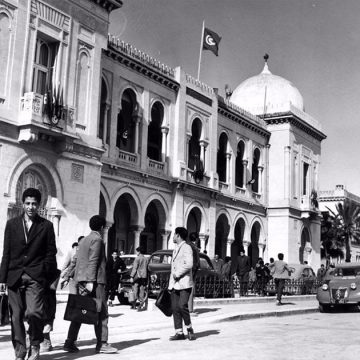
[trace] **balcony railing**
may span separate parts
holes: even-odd
[[[131,153],[121,150],[119,150],[118,156],[119,160],[123,161],[132,166],[138,165],[138,158],[137,154]]]
[[[229,190],[229,184],[219,181],[219,188],[220,192],[222,190],[226,191]]]
[[[55,117],[51,119],[44,113],[44,99],[43,95],[32,92],[29,92],[24,94],[20,101],[20,112],[19,121],[20,125],[24,125],[37,124],[35,123],[50,125],[52,129],[74,133],[75,133],[75,108],[68,106],[62,106],[59,118]]]

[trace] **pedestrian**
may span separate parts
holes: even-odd
[[[259,260],[257,265],[256,268],[256,293],[261,296],[265,296],[267,282],[269,281],[270,275],[270,271],[267,266],[265,266],[263,259]]]
[[[240,296],[245,296],[247,295],[249,279],[249,273],[251,269],[250,259],[246,254],[245,256],[245,251],[243,247],[241,247],[239,251],[239,255],[236,260],[235,268],[235,272],[234,274],[237,278],[239,282],[240,286]]]
[[[273,269],[273,277],[275,282],[275,286],[277,295],[277,299],[276,304],[278,305],[282,305],[281,299],[285,285],[286,279],[290,278],[289,277],[289,272],[290,274],[292,270],[289,267],[285,261],[283,261],[284,256],[283,253],[279,253],[278,256],[278,260],[273,262],[269,264],[270,269]]]
[[[325,265],[323,264],[322,263],[320,267],[317,271],[317,279],[319,282],[323,282],[323,280],[325,276],[326,272]]]
[[[0,292],[5,292],[7,287],[11,319],[11,334],[15,355],[17,360],[25,359],[27,354],[26,337],[24,322],[25,316],[29,325],[28,330],[30,345],[28,360],[38,360],[40,356],[40,344],[44,339],[43,333],[44,321],[44,294],[45,288],[56,275],[57,268],[56,257],[56,245],[53,224],[49,221],[39,216],[38,212],[41,201],[41,194],[39,190],[34,188],[28,188],[22,193],[23,214],[7,221],[5,229],[3,254],[0,269]]]
[[[175,248],[172,255],[171,267],[171,271],[168,288],[171,292],[171,301],[173,313],[174,326],[175,330],[175,335],[170,337],[170,340],[184,340],[185,336],[183,332],[183,322],[187,329],[188,339],[191,340],[196,340],[191,322],[191,317],[189,312],[188,303],[189,298],[193,284],[193,276],[192,272],[193,266],[193,254],[191,246],[185,242],[188,235],[187,229],[183,227],[176,227],[174,234],[173,241],[175,244]]]
[[[112,251],[111,257],[107,260],[106,265],[107,288],[108,292],[109,300],[108,306],[113,306],[113,302],[115,298],[115,294],[117,293],[119,285],[121,272],[126,269],[126,265],[124,261],[118,256],[118,252],[116,249]]]
[[[108,312],[106,286],[106,268],[105,245],[101,235],[106,224],[106,220],[102,216],[96,215],[91,217],[89,224],[91,230],[90,234],[81,240],[78,250],[74,258],[76,262],[74,279],[77,284],[78,294],[82,288],[101,303],[101,310],[99,313],[99,322],[94,326],[97,343],[95,349],[96,353],[104,353],[108,354],[117,352],[117,349],[108,344]],[[68,352],[74,353],[79,351],[76,342],[81,325],[81,323],[71,321],[69,328],[67,338],[64,344],[63,349]]]
[[[135,296],[135,303],[132,304],[132,308],[136,309],[136,301],[140,301],[136,311],[141,311],[146,310],[146,301],[145,292],[147,285],[147,271],[148,259],[144,255],[145,251],[144,247],[140,246],[136,248],[137,256],[134,261],[130,276],[130,282],[133,283],[133,289]]]
[[[222,267],[221,274],[224,279],[228,281],[230,280],[231,270],[231,258],[230,256],[226,256],[224,260],[224,263]]]
[[[224,261],[220,258],[218,254],[215,254],[214,258],[212,259],[212,263],[215,271],[219,274],[221,274],[223,263],[224,265]]]
[[[196,291],[196,274],[198,270],[200,267],[200,256],[199,254],[200,250],[199,245],[200,245],[198,234],[194,232],[189,235],[189,239],[186,243],[191,246],[193,254],[193,267],[192,271],[193,279],[193,286],[190,295],[188,305],[190,314],[194,312],[194,299]]]

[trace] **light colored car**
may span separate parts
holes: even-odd
[[[322,286],[318,288],[317,295],[317,299],[319,302],[319,308],[320,312],[328,312],[333,308],[346,305],[347,306],[356,306],[360,311],[360,263],[356,262],[354,263],[347,263],[337,264],[331,274],[327,276]]]

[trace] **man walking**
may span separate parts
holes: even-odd
[[[106,224],[105,220],[102,216],[96,215],[90,218],[89,225],[92,231],[89,235],[81,240],[79,247],[74,259],[76,262],[74,278],[78,287],[78,291],[84,291],[97,298],[102,304],[98,323],[94,325],[97,344],[95,349],[96,353],[116,353],[117,349],[108,344],[108,313],[106,288],[106,268],[105,245],[102,239],[102,232]],[[67,338],[63,347],[65,351],[74,353],[80,351],[75,344],[82,323],[72,322],[70,324]]]
[[[269,268],[272,269],[273,267],[273,278],[274,278],[277,295],[277,305],[282,305],[281,298],[282,298],[283,290],[285,286],[285,282],[289,277],[289,273],[291,273],[291,267],[290,269],[285,261],[283,261],[284,255],[282,253],[278,253],[278,260],[273,263],[269,264]]]
[[[145,251],[143,247],[140,246],[136,248],[137,256],[134,261],[132,269],[130,276],[130,282],[133,283],[133,289],[135,294],[135,298],[139,300],[139,305],[136,311],[141,311],[146,310],[145,297],[145,289],[147,285],[147,270],[148,260],[144,255]],[[132,304],[133,307],[136,308],[136,301],[135,299],[135,304]]]
[[[112,253],[111,257],[107,260],[106,265],[106,271],[107,283],[108,281],[107,287],[109,298],[108,306],[113,306],[113,302],[115,298],[115,294],[119,291],[118,290],[120,279],[120,273],[126,269],[126,265],[124,261],[119,257],[116,248]]]
[[[38,360],[40,356],[40,344],[44,339],[43,333],[44,303],[44,289],[55,276],[57,271],[55,235],[52,223],[38,215],[38,211],[41,200],[41,192],[34,188],[28,188],[23,193],[22,198],[24,214],[8,221],[5,228],[3,253],[0,271],[0,292],[4,292],[8,287],[9,303],[11,318],[11,336],[17,360],[25,359],[27,353],[24,321],[25,313],[29,326],[28,330],[30,341],[30,347],[28,360]]]
[[[183,332],[183,321],[187,329],[188,339],[191,340],[195,340],[194,332],[192,327],[188,304],[189,297],[193,286],[193,276],[192,272],[193,266],[193,252],[191,246],[186,243],[188,232],[184,227],[177,227],[174,234],[173,241],[175,244],[175,248],[173,252],[171,266],[171,271],[168,290],[171,290],[171,299],[175,331],[175,335],[170,337],[170,341],[179,340],[184,340],[185,336]]]
[[[235,269],[235,273],[239,281],[240,287],[240,296],[244,296],[247,295],[249,279],[249,273],[251,269],[251,266],[249,257],[245,255],[245,251],[243,247],[241,247],[239,252],[240,256],[237,257],[237,261]]]

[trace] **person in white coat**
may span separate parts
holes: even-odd
[[[191,246],[185,242],[189,232],[183,227],[177,227],[174,234],[173,241],[176,245],[172,255],[171,270],[168,289],[171,291],[171,299],[175,331],[175,335],[170,337],[170,340],[184,340],[185,336],[183,330],[183,322],[187,329],[188,339],[191,340],[195,340],[194,332],[192,327],[188,304],[189,297],[193,286],[193,277],[192,273],[193,263],[193,252]]]

